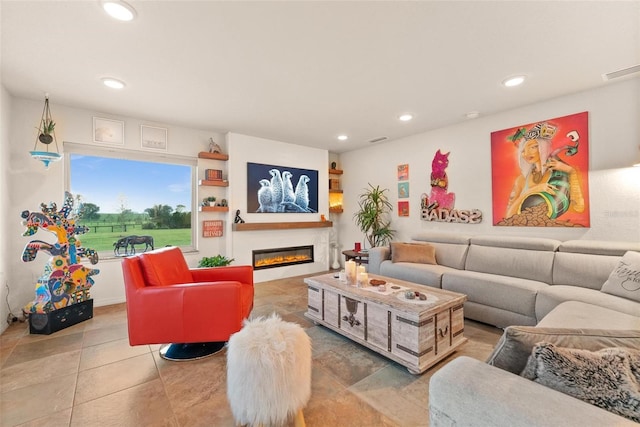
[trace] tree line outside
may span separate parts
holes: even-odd
[[[132,235],[151,235],[154,239],[154,247],[161,247],[170,245],[181,246],[191,245],[191,212],[187,211],[185,205],[177,205],[175,209],[168,205],[158,204],[146,209],[141,213],[134,212],[122,205],[118,213],[100,213],[100,207],[92,203],[83,203],[81,209],[82,213],[78,223],[89,228],[91,232],[78,236],[84,247],[93,249],[99,252],[104,251],[113,251],[115,242],[121,238]],[[135,250],[139,252],[144,250],[144,244]]]

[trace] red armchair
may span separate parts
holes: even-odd
[[[168,247],[125,258],[122,261],[126,298],[129,339],[130,345],[153,344],[168,344],[160,348],[160,356],[172,360],[183,360],[204,357],[220,350],[231,335],[241,329],[243,320],[248,317],[253,307],[253,268],[249,266],[235,266],[189,269],[180,248]]]

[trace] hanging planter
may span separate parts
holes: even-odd
[[[38,135],[36,139],[33,151],[30,151],[30,154],[34,159],[42,161],[46,169],[51,162],[59,161],[63,157],[60,153],[55,135],[55,123],[52,119],[49,107],[48,93],[45,96],[45,102],[42,116],[38,130]],[[55,151],[50,151],[49,147],[52,142],[55,142]],[[38,142],[44,145],[43,149],[38,149]]]

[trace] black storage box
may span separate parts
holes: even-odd
[[[31,334],[43,334],[48,335],[76,324],[89,319],[93,317],[93,298],[88,300],[78,303],[47,313],[29,313],[29,329]]]

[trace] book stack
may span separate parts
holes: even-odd
[[[208,181],[218,180],[221,181],[222,179],[222,170],[212,169],[205,169],[205,179]]]

